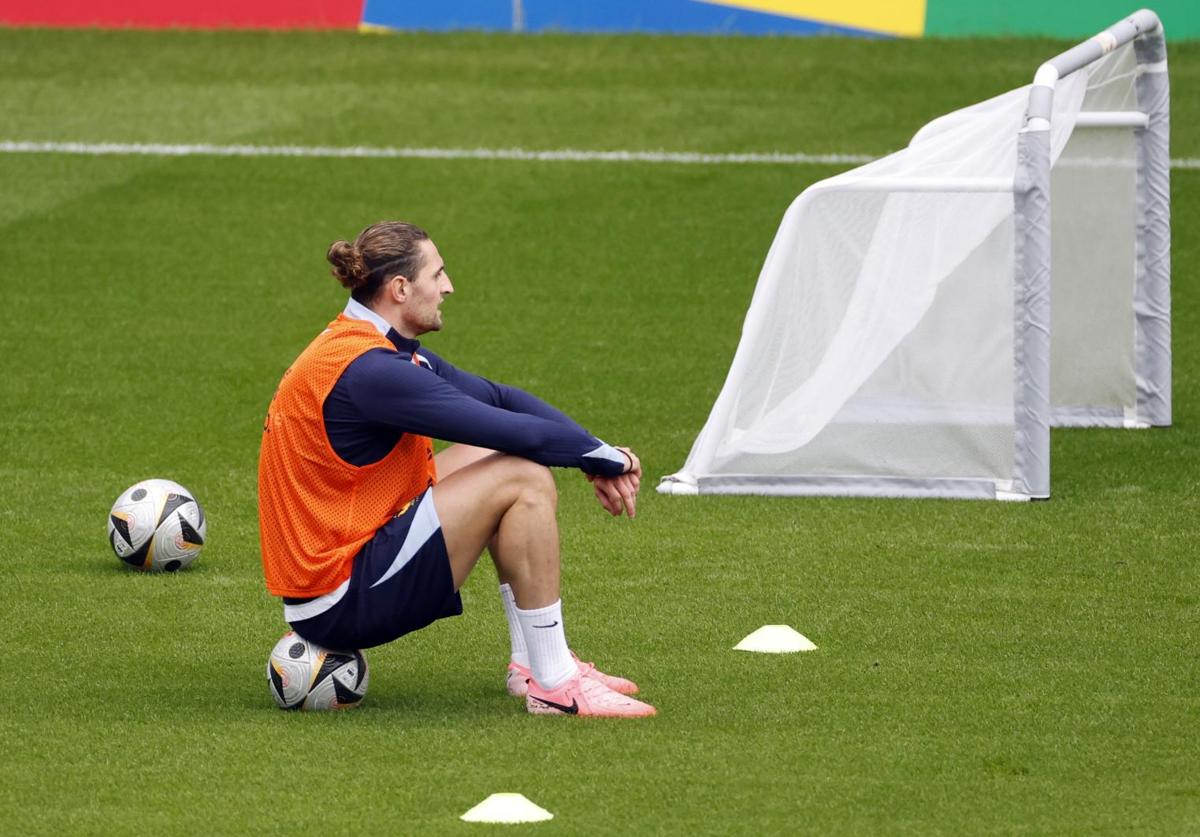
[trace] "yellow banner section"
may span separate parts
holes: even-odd
[[[918,37],[924,33],[926,0],[698,0],[705,3],[816,21],[901,36]]]

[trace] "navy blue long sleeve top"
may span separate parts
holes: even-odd
[[[589,433],[564,413],[528,393],[461,370],[420,345],[418,340],[402,337],[375,312],[351,299],[344,312],[347,317],[370,321],[397,349],[372,349],[355,359],[344,371],[322,407],[326,433],[335,452],[348,463],[362,467],[385,457],[405,432],[502,451],[549,466],[576,467],[589,474],[609,476],[623,473],[628,460],[622,453]]]

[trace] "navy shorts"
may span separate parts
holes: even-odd
[[[452,572],[441,527],[432,498],[432,490],[427,490],[403,511],[385,524],[354,558],[351,578],[332,592],[310,600],[285,599],[285,620],[303,638],[328,648],[348,650],[381,645],[424,627],[438,619],[462,614],[462,599],[454,588]]]

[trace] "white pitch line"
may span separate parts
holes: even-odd
[[[94,155],[278,157],[398,159],[490,160],[557,162],[601,162],[717,165],[733,164],[832,165],[864,164],[879,158],[873,155],[842,153],[816,154],[775,152],[723,153],[654,151],[558,149],[549,150],[468,148],[340,146],[287,146],[139,143],[40,142],[0,140],[0,153]],[[1171,160],[1171,167],[1177,169],[1200,169],[1200,158],[1180,158]]]
[[[282,157],[479,160],[709,164],[819,164],[828,165],[861,164],[877,158],[871,155],[851,154],[759,153],[712,153],[690,152],[558,149],[550,150],[467,148],[284,146],[135,143],[33,142],[8,140],[0,142],[0,153],[35,153],[89,155]]]

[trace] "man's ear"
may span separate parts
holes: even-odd
[[[392,296],[393,302],[400,303],[406,302],[409,288],[409,280],[401,274],[396,274],[389,282],[389,292]]]

